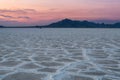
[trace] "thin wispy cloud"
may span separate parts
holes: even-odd
[[[6,9],[0,9],[0,13],[12,13],[25,14],[38,12],[34,9],[14,9],[16,10],[12,9],[14,10]]]
[[[15,18],[15,17],[7,15],[0,14],[1,17],[8,18]]]
[[[0,18],[4,19],[5,20],[13,20],[17,21],[18,19],[19,23],[21,21],[25,21],[31,19],[30,14],[35,14],[37,11],[33,9],[22,9],[12,10],[4,9],[0,9]]]

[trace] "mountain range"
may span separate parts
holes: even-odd
[[[2,28],[120,28],[120,22],[112,24],[98,23],[86,21],[73,20],[69,19],[65,18],[67,19],[64,19],[60,21],[52,23],[48,25],[42,26],[31,26],[27,27],[29,26],[21,27],[8,27],[0,26]]]
[[[120,28],[120,22],[112,24],[98,23],[86,21],[73,20],[69,19],[64,19],[62,20],[57,22],[44,26],[41,27],[50,28]]]

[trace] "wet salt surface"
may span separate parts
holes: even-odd
[[[120,80],[120,29],[0,29],[0,80]]]

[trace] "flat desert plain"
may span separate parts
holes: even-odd
[[[74,29],[69,28],[67,29],[63,28],[59,29],[56,28],[52,29],[46,29],[42,28],[44,29],[0,29],[0,80],[120,80],[120,29]]]

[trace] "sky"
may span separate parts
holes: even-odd
[[[53,22],[58,21],[65,18],[69,18],[75,20],[85,20],[98,22],[113,23],[119,21],[120,21],[120,9],[119,11],[120,5],[120,0],[0,0],[0,25],[11,26],[18,26],[35,25],[44,25],[49,24]]]

